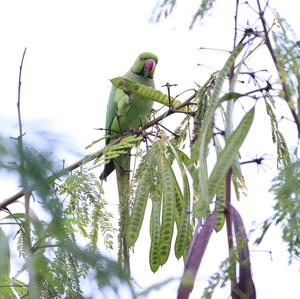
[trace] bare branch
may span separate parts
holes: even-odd
[[[24,60],[27,49],[28,48],[25,48],[22,56],[21,63],[19,69],[18,90],[17,108],[18,114],[19,135],[17,139],[19,147],[20,155],[20,167],[22,179],[22,184],[24,188],[25,206],[25,215],[29,215],[30,204],[30,200],[31,192],[27,190],[27,186],[26,179],[24,171],[24,158],[23,137],[24,135],[22,126],[21,107],[21,95],[22,77],[22,73]]]

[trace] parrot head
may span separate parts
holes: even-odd
[[[132,72],[136,74],[145,78],[153,78],[154,73],[156,65],[158,61],[158,59],[156,55],[149,52],[144,52],[139,55],[136,60],[131,69]]]

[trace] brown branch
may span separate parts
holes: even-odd
[[[179,113],[183,111],[176,111],[187,106],[191,104],[189,103],[195,98],[196,94],[197,93],[195,93],[191,96],[185,101],[180,105],[177,106],[175,110],[173,107],[169,107],[169,109],[164,113],[151,121],[145,125],[142,129],[145,130],[155,125],[165,118],[175,113]],[[186,112],[184,113],[188,113],[190,112]]]
[[[227,236],[228,246],[230,265],[230,272],[232,273],[231,278],[231,295],[232,299],[236,299],[238,298],[236,292],[237,285],[236,274],[236,263],[234,260],[232,263],[231,255],[233,254],[234,250],[233,232],[232,227],[232,222],[231,201],[231,184],[232,168],[230,168],[226,176],[225,181],[225,196],[226,200],[225,205],[225,216],[226,222]]]
[[[148,123],[142,128],[134,129],[130,132],[126,132],[116,139],[109,143],[109,146],[115,145],[119,143],[122,139],[130,135],[143,135],[145,132],[145,130],[158,124],[162,120],[167,117],[175,113],[181,112],[170,107],[167,111],[159,116]],[[105,148],[104,148],[91,154],[86,156],[83,158],[75,162],[69,166],[54,174],[45,179],[45,180],[50,182],[68,173],[85,164],[94,160],[95,159],[100,157],[103,153]],[[0,210],[5,208],[16,201],[20,198],[25,195],[25,188],[15,194],[3,200],[0,204]],[[180,109],[184,107],[189,105],[191,101],[196,97],[196,92],[180,105],[175,109]]]
[[[45,179],[45,180],[50,182],[74,170],[82,165],[83,165],[99,157],[103,154],[104,149],[102,149],[98,151],[81,159],[67,167]],[[0,210],[7,207],[9,205],[16,201],[23,196],[24,196],[25,191],[24,189],[10,197],[4,200],[0,203]],[[123,138],[119,138],[110,143],[110,145],[118,144],[117,143]]]
[[[207,218],[204,224],[202,224],[202,220],[198,219],[197,225],[193,234],[193,237],[190,243],[188,252],[185,260],[184,271],[181,280],[177,295],[177,299],[188,299],[189,296],[193,289],[197,273],[199,269],[205,252],[214,228],[216,221],[216,213],[214,210]]]
[[[20,66],[19,69],[18,87],[18,93],[17,106],[18,114],[19,132],[19,137],[17,138],[21,139],[19,141],[22,146],[22,141],[23,133],[22,129],[21,112],[20,106],[21,100],[21,96],[22,74],[23,64],[25,56],[27,49],[26,47],[23,52],[23,53]]]
[[[19,136],[17,137],[19,156],[20,154],[20,162],[19,171],[21,178],[22,185],[24,189],[25,207],[25,216],[26,214],[24,225],[24,233],[25,237],[24,242],[24,247],[28,255],[29,259],[31,258],[32,254],[31,250],[32,248],[31,231],[30,227],[31,223],[30,217],[28,217],[30,213],[30,204],[31,190],[29,190],[27,179],[25,163],[24,154],[23,137],[24,135],[22,126],[21,107],[21,97],[22,75],[23,65],[26,52],[27,48],[25,48],[22,56],[21,63],[19,68],[18,89],[17,109],[18,113]],[[36,274],[35,270],[29,268],[29,285],[35,279]],[[29,287],[29,291],[31,287]]]
[[[25,176],[24,156],[23,137],[24,136],[22,124],[21,109],[21,95],[22,77],[22,73],[24,60],[27,49],[28,48],[25,48],[22,56],[21,63],[19,69],[18,88],[17,105],[18,119],[19,131],[19,135],[17,138],[19,148],[20,156],[20,169],[22,180],[22,184],[24,188],[25,206],[25,214],[27,215],[29,214],[30,204],[30,200],[31,192],[27,190],[27,184]]]

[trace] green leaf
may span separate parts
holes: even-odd
[[[161,181],[163,194],[162,213],[162,223],[160,232],[159,251],[159,260],[161,266],[167,261],[170,251],[171,244],[173,233],[175,219],[176,199],[174,178],[174,174],[172,169],[169,163],[164,154],[161,148],[161,154],[158,159],[159,170],[161,175]]]
[[[273,143],[276,143],[277,149],[277,164],[281,163],[285,166],[287,166],[291,164],[291,162],[287,145],[284,137],[282,133],[280,132],[277,119],[272,106],[272,102],[266,98],[265,99],[265,104],[267,113],[270,119],[272,134],[272,139]]]
[[[8,240],[4,232],[0,226],[0,277],[9,277],[10,273],[10,253]]]
[[[127,151],[128,150],[134,147],[139,142],[143,139],[141,136],[130,135],[121,139],[119,143],[112,145],[107,145],[103,151],[104,155],[105,153],[105,160],[115,158],[122,154],[126,153]]]
[[[188,230],[190,223],[189,210],[190,212],[190,188],[187,174],[185,168],[179,155],[173,145],[167,140],[166,141],[168,146],[176,160],[180,170],[183,183],[183,192],[181,209],[179,212],[178,234],[177,235],[175,245],[175,256],[179,259],[184,253],[186,242],[185,242],[188,236]],[[174,177],[174,181],[176,181],[176,177]],[[175,189],[179,189],[179,185],[178,187]]]
[[[129,222],[126,235],[129,247],[133,246],[138,238],[144,217],[146,207],[149,195],[151,195],[151,200],[158,200],[159,186],[158,182],[157,159],[157,154],[159,155],[156,144],[154,144],[151,149],[147,151],[146,155],[144,155],[136,172],[135,177],[136,182],[137,186],[134,194],[134,198],[133,207],[129,218]],[[150,224],[150,235],[152,235],[152,227]]]
[[[235,92],[230,92],[226,94],[220,99],[220,103],[221,102],[232,100],[235,100],[243,96],[243,94]]]
[[[227,172],[232,165],[235,155],[238,151],[248,133],[254,118],[255,107],[253,107],[244,117],[235,131],[231,134],[226,143],[225,147],[219,156],[217,162],[214,167],[210,175],[208,183],[209,196],[209,200],[211,200],[218,190],[220,186],[225,178]]]
[[[142,178],[140,179],[136,190],[135,195],[134,203],[131,215],[130,214],[129,222],[127,230],[127,238],[128,246],[131,247],[134,245],[139,235],[143,220],[149,194],[150,190],[150,185],[149,183],[147,174],[144,174]]]
[[[190,30],[193,27],[197,19],[198,19],[202,20],[205,15],[209,13],[207,12],[212,8],[214,3],[217,0],[203,0],[200,2],[200,6],[193,17],[192,21],[190,25]]]
[[[225,200],[225,181],[224,179],[218,190],[217,191],[217,197],[215,206],[216,214],[216,221],[214,227],[214,228],[216,232],[220,231],[223,227],[225,222],[225,218],[224,211],[226,198]],[[222,152],[222,148],[217,135],[215,136],[214,137],[214,142],[217,155],[218,158],[221,152]]]
[[[121,89],[128,94],[134,94],[139,96],[144,99],[152,100],[169,107],[171,105],[175,109],[182,104],[180,101],[174,98],[164,94],[162,92],[151,87],[146,86],[122,77],[118,77],[111,80],[112,84],[116,86],[117,88]],[[188,108],[183,108],[181,109],[185,110]]]
[[[28,289],[26,284],[19,280],[15,279],[11,280],[11,283],[12,281],[14,291],[18,294],[20,298],[25,298],[25,296],[28,292]]]
[[[14,293],[11,286],[10,286],[12,282],[10,278],[3,276],[5,277],[0,277],[0,299],[15,299],[17,298]]]
[[[160,265],[159,258],[159,251],[160,229],[160,225],[161,205],[161,201],[160,197],[161,193],[160,191],[159,194],[155,195],[152,194],[151,198],[152,200],[151,221],[150,219],[150,232],[151,242],[149,255],[149,259],[150,267],[153,272],[157,271]]]
[[[220,95],[222,88],[223,84],[234,62],[243,49],[246,44],[239,44],[232,52],[230,56],[227,60],[223,68],[219,73],[216,79],[213,91],[212,92],[207,110],[204,117],[203,124],[201,128],[199,136],[193,146],[192,151],[192,161],[195,162],[199,159],[199,172],[200,192],[200,196],[202,203],[203,209],[205,214],[207,213],[210,202],[209,200],[208,181],[207,169],[206,160],[208,148],[208,144],[212,136],[212,123],[216,109],[220,104],[222,100],[222,96],[220,99]]]
[[[274,195],[274,199],[275,205],[273,206],[274,214],[269,221],[266,220],[263,226],[263,233],[258,243],[259,244],[272,223],[280,226],[282,233],[282,240],[286,243],[289,254],[289,262],[292,262],[293,259],[298,262],[300,257],[300,240],[299,236],[300,220],[300,183],[299,185],[300,177],[300,161],[299,159],[289,165],[281,168],[277,176],[273,180],[271,190]]]

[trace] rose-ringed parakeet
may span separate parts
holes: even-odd
[[[127,132],[134,128],[137,128],[145,124],[151,112],[153,104],[153,101],[138,96],[134,94],[126,94],[124,91],[113,86],[111,90],[107,106],[106,119],[106,132],[107,136],[106,143],[107,144],[122,133]],[[120,203],[120,210],[121,214],[120,221],[122,226],[122,214],[127,213],[128,209],[128,185],[130,177],[130,151],[128,154],[124,154],[106,164],[104,169],[100,177],[101,180],[106,180],[107,176],[116,168],[117,181]],[[153,77],[156,65],[158,61],[157,56],[149,52],[144,52],[139,55],[131,68],[123,77],[141,84],[154,88],[154,84]],[[119,245],[122,247],[123,257],[122,257],[125,270],[129,273],[129,261],[128,250],[126,242],[125,234]]]

